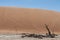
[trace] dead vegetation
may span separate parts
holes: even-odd
[[[22,38],[27,37],[40,38],[38,39],[49,38],[54,38],[59,35],[56,34],[52,34],[48,27],[49,26],[45,24],[45,28],[47,29],[48,33],[45,34],[47,35],[36,34],[32,34],[26,33],[22,33],[22,37],[21,35]]]

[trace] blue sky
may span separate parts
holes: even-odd
[[[38,8],[43,9],[52,10],[59,11],[60,13],[60,0],[0,0],[0,6],[13,6],[26,8]]]

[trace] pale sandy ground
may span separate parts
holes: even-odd
[[[21,38],[21,35],[1,35],[0,33],[0,40],[60,40],[60,35],[55,38],[46,38],[40,39],[36,38],[32,38],[24,37],[26,38]]]

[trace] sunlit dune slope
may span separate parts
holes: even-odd
[[[47,31],[45,27],[45,24],[47,24],[50,30],[51,31],[56,33],[60,33],[60,13],[58,12],[46,10],[39,9],[25,8],[17,8],[13,7],[15,8],[11,7],[0,7],[0,33],[19,33],[24,32],[37,33],[46,33]]]

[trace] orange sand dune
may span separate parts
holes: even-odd
[[[6,7],[0,7],[0,33],[19,33],[23,32],[36,33],[46,33],[47,31],[44,24],[47,24],[49,27],[50,31],[58,33],[60,33],[60,13],[58,12],[46,10],[39,9],[35,9],[29,8],[31,9],[25,8],[20,8]]]

